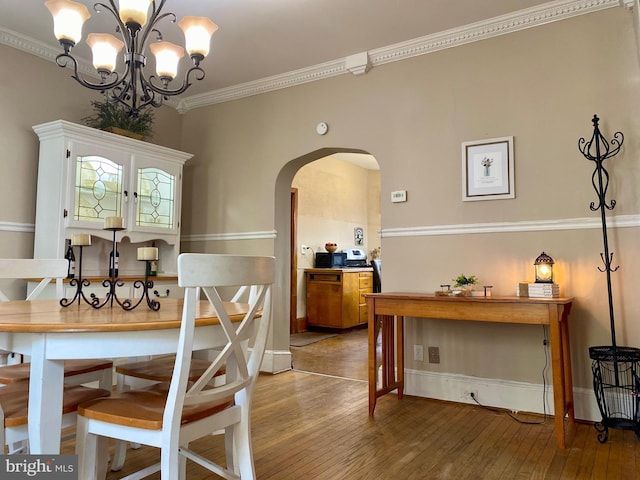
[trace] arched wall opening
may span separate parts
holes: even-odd
[[[313,151],[290,161],[280,170],[275,183],[275,228],[277,232],[274,248],[274,253],[276,257],[277,273],[276,285],[274,291],[274,313],[272,331],[272,351],[278,359],[274,368],[282,370],[290,368],[289,338],[290,324],[290,303],[291,279],[290,272],[292,252],[291,247],[291,210],[290,206],[292,182],[296,174],[301,168],[310,163],[325,157],[340,153],[350,153],[371,155],[370,152],[359,149],[337,148],[324,148]]]

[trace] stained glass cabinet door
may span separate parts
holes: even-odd
[[[174,233],[178,231],[179,183],[181,166],[138,155],[134,157],[123,152],[104,151],[98,146],[75,142],[70,151],[69,168],[75,172],[73,185],[69,194],[70,211],[68,216],[67,225],[71,227],[101,229],[106,217],[115,216],[123,217],[126,230],[133,232],[147,232]]]
[[[70,151],[69,166],[75,172],[72,190],[69,194],[70,211],[68,215],[68,225],[72,226],[92,228],[102,228],[105,217],[118,216],[125,218],[125,224],[129,224],[127,216],[126,207],[130,193],[128,187],[129,181],[130,161],[126,155],[113,152],[105,152],[98,148],[80,143],[75,143]]]
[[[180,189],[180,181],[181,169],[174,165],[145,158],[136,158],[134,167],[136,186],[133,201],[133,220],[131,226],[132,230],[149,232],[161,230],[167,232],[177,231],[179,221],[177,211],[181,194]]]

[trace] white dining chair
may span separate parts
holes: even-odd
[[[63,259],[0,259],[0,279],[23,281],[27,279],[32,279],[39,282],[26,297],[26,301],[36,299],[51,282],[55,280],[56,286],[56,298],[60,299],[64,296],[63,287],[63,279],[67,274],[67,261]],[[113,383],[113,361],[106,359],[88,360],[80,359],[65,361],[64,375],[66,383],[81,384],[97,381],[100,388],[110,390]],[[18,383],[28,383],[29,379],[30,365],[22,362],[22,356],[11,352],[1,351],[0,355],[4,354],[13,359],[8,365],[0,366],[0,386]],[[8,301],[9,297],[0,288],[0,301]]]
[[[119,364],[115,368],[117,380],[117,392],[123,392],[129,390],[134,382],[139,386],[141,381],[149,383],[170,382],[175,362],[175,355],[164,355],[156,358],[138,359],[133,358],[128,362]],[[190,366],[189,380],[194,381],[206,371],[210,364],[209,358],[220,350],[206,350],[194,353]],[[124,465],[126,457],[127,442],[116,441],[111,467],[111,471],[120,471]],[[257,287],[244,285],[236,289],[230,300],[232,302],[252,302],[257,292]],[[226,373],[223,367],[217,373],[214,381],[223,381],[222,376]],[[141,446],[133,441],[130,448],[137,449]]]
[[[178,258],[178,284],[186,290],[173,374],[169,383],[158,383],[146,388],[126,391],[107,398],[92,401],[79,406],[76,444],[79,461],[79,477],[83,479],[104,478],[107,470],[107,438],[113,438],[161,448],[161,461],[129,476],[127,480],[139,479],[159,470],[163,480],[184,479],[187,458],[226,479],[255,479],[251,440],[250,412],[254,389],[266,345],[271,316],[271,291],[275,278],[275,258],[270,257],[206,254],[181,254]],[[222,337],[221,349],[210,362],[208,369],[201,377],[191,383],[188,379],[194,347],[195,320],[199,310],[199,291],[204,293],[206,306],[212,308],[219,320],[219,326],[212,334]],[[232,320],[226,311],[219,291],[227,286],[255,285],[255,293],[249,300],[249,308],[243,318]],[[227,458],[226,465],[220,465],[191,450],[188,446],[192,441],[223,429],[226,436]],[[223,367],[227,370],[222,382],[211,382]]]
[[[14,363],[0,367],[0,419],[4,427],[0,430],[0,446],[8,445],[9,453],[28,453],[28,424],[27,420],[30,363]],[[64,387],[62,429],[75,425],[77,405],[81,402],[111,394],[113,364],[111,360],[72,360],[65,362],[64,373],[65,381],[74,385]],[[38,284],[27,296],[27,301],[38,297],[51,281],[56,280],[56,297],[61,298],[63,294],[63,279],[67,274],[67,261],[63,259],[0,259],[0,279],[13,280],[40,279]],[[81,386],[80,383],[87,383],[97,381],[101,388],[92,388]],[[0,289],[0,301],[9,301],[8,295]],[[6,351],[7,356],[22,360],[22,356]]]
[[[24,382],[8,385],[0,389],[0,419],[3,428],[0,428],[0,448],[8,447],[8,454],[29,453],[28,442],[29,438],[28,431],[28,412],[29,384]],[[61,431],[76,425],[78,404],[97,398],[109,396],[111,391],[105,389],[88,387],[80,385],[65,385],[63,392]]]

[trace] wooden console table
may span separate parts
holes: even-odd
[[[404,317],[414,317],[503,323],[549,325],[553,380],[555,428],[558,446],[565,449],[566,432],[564,419],[566,415],[572,429],[575,423],[568,323],[568,318],[573,298],[483,297],[446,297],[416,293],[378,293],[366,295],[368,310],[368,334],[369,414],[373,416],[377,398],[394,390],[398,391],[398,397],[402,399],[404,384]],[[381,333],[381,360],[377,362],[376,339]],[[381,363],[382,385],[377,386],[377,363]]]

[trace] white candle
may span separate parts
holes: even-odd
[[[158,260],[158,247],[139,247],[137,250],[137,260],[142,261],[151,261]]]
[[[105,220],[105,229],[122,229],[123,227],[123,221],[122,217],[112,216],[114,217],[106,217]]]
[[[72,234],[71,237],[71,244],[74,246],[90,246],[91,244],[91,235],[87,234]]]

